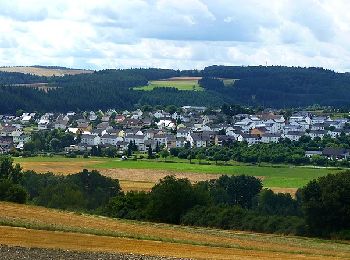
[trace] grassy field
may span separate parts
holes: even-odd
[[[198,79],[194,78],[190,78],[182,77],[184,78],[176,79],[178,78],[173,78],[166,80],[162,80],[150,81],[148,85],[146,86],[142,86],[134,88],[134,90],[139,90],[150,91],[156,88],[163,87],[172,87],[178,89],[178,90],[201,91],[204,89],[198,85]]]
[[[245,232],[221,230],[205,228],[199,228],[153,223],[130,221],[73,213],[32,206],[0,202],[0,244],[12,246],[17,246],[47,248],[57,248],[82,251],[96,251],[129,253],[175,257],[182,257],[198,259],[313,259],[341,258],[350,259],[350,243],[343,241],[326,241],[326,240]]]
[[[234,175],[244,174],[258,177],[262,179],[264,186],[280,191],[293,192],[306,184],[311,180],[328,174],[337,172],[343,169],[304,167],[300,167],[285,165],[250,165],[232,162],[233,165],[217,165],[213,164],[209,165],[191,164],[185,160],[174,163],[161,160],[157,161],[144,160],[132,161],[134,160],[122,161],[120,159],[102,158],[68,158],[55,156],[56,157],[15,158],[15,162],[20,163],[25,170],[34,170],[38,172],[51,172],[65,174],[75,173],[80,171],[84,168],[91,169],[97,169],[104,175],[119,179],[124,190],[148,190],[161,178],[172,173],[178,177],[188,178],[193,182],[215,178],[223,174]]]

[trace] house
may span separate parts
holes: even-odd
[[[239,135],[237,139],[240,142],[245,141],[250,145],[255,144],[260,142],[261,137],[257,135],[248,134],[242,133],[244,134]]]
[[[63,115],[59,115],[61,116],[58,116],[54,124],[54,128],[57,129],[59,129],[66,130],[68,125],[69,119],[68,117],[63,117]]]
[[[216,135],[215,138],[215,145],[222,146],[228,145],[231,144],[237,140],[232,136],[222,135]]]
[[[186,128],[182,128],[177,130],[176,137],[180,138],[181,137],[182,137],[186,138],[191,131],[190,129]]]
[[[267,127],[262,126],[258,126],[256,127],[252,129],[251,129],[250,133],[253,135],[257,135],[262,136],[268,132],[269,131],[265,128]]]
[[[177,137],[176,140],[176,147],[184,147],[186,144],[187,143],[187,139],[184,137]]]
[[[145,143],[145,137],[142,135],[128,135],[125,137],[125,141],[128,145],[131,141],[132,142],[137,146],[139,151],[145,151],[146,148]]]
[[[329,117],[323,116],[313,116],[311,119],[311,125],[318,124],[322,124],[329,119]]]
[[[13,142],[11,137],[0,137],[0,154],[8,153],[11,149],[13,146]]]
[[[332,137],[330,138],[335,138],[340,136],[342,132],[342,130],[336,129],[332,130],[330,130],[326,133]]]
[[[96,146],[101,144],[101,139],[98,135],[86,134],[82,134],[81,137],[81,144],[85,144],[91,146]]]
[[[325,126],[324,123],[316,123],[312,125],[311,125],[310,129],[313,130],[318,130],[316,131],[321,130],[325,130]]]
[[[320,155],[322,155],[322,151],[305,151],[305,157],[311,158],[316,155],[322,156]]]
[[[167,143],[167,136],[163,134],[155,134],[153,138],[154,141],[158,142],[159,146],[163,146],[162,145],[166,147]]]
[[[191,145],[193,147],[206,147],[208,146],[210,142],[210,136],[202,133],[192,133],[188,135],[187,140]]]
[[[13,143],[27,143],[31,141],[31,136],[23,133],[19,136],[14,136],[13,139]]]
[[[261,142],[264,143],[269,143],[271,142],[278,143],[280,138],[282,137],[282,135],[278,133],[266,133],[262,135],[261,136]]]
[[[49,120],[40,120],[38,124],[38,130],[47,130],[49,128],[50,122]]]
[[[324,130],[310,130],[309,133],[306,134],[311,137],[313,139],[317,137],[321,138],[321,139],[328,133]]]
[[[344,159],[346,160],[349,156],[349,150],[342,148],[324,148],[323,152],[322,150],[322,155],[328,157],[326,158],[337,160]]]
[[[175,135],[167,135],[167,140],[166,138],[167,144],[166,146],[168,149],[177,147],[176,144],[176,142],[177,140]]]
[[[291,140],[292,141],[298,141],[304,134],[304,132],[294,131],[290,131],[282,136],[285,138],[287,138]]]
[[[101,138],[101,144],[106,145],[111,145],[116,146],[118,142],[123,141],[123,138],[121,137],[115,136],[117,135],[104,134]]]
[[[116,115],[115,120],[115,122],[121,124],[119,123],[123,123],[123,121],[127,118],[123,115]]]

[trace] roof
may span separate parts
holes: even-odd
[[[329,148],[324,148],[324,150],[322,152],[323,155],[338,156],[342,156],[346,154],[347,152],[348,154],[348,150],[344,148],[333,148],[327,147]]]

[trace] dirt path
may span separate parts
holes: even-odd
[[[52,249],[36,248],[12,247],[6,246],[0,246],[0,255],[1,259],[12,260],[32,259],[41,260],[63,259],[66,260],[94,260],[98,259],[103,260],[160,260],[180,259],[178,258],[171,258],[151,256],[128,254],[102,253],[104,252],[96,253],[98,252],[84,252],[65,250]]]

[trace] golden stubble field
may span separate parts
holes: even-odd
[[[190,173],[177,172],[165,170],[143,169],[113,168],[115,169],[96,169],[103,175],[119,180],[121,187],[125,191],[148,191],[162,178],[168,175],[174,175],[178,178],[188,178],[193,183],[212,179],[219,178],[221,174],[212,174]],[[100,161],[96,160],[87,160],[89,161],[80,160],[78,161],[71,161],[57,162],[53,161],[44,162],[30,161],[20,162],[21,167],[25,170],[33,170],[39,173],[51,172],[57,174],[62,174],[64,175],[77,173],[85,168],[92,170]],[[295,188],[270,188],[276,192],[290,193],[293,197],[297,189]]]
[[[0,202],[0,219],[2,226],[0,224],[0,244],[16,246],[47,248],[57,248],[84,251],[97,251],[129,253],[202,259],[342,259],[350,259],[350,244],[345,242],[326,241],[315,239],[231,231],[202,228],[196,228],[153,223],[141,222],[113,219],[102,217],[72,213],[32,206]],[[22,228],[25,223],[27,228]]]

